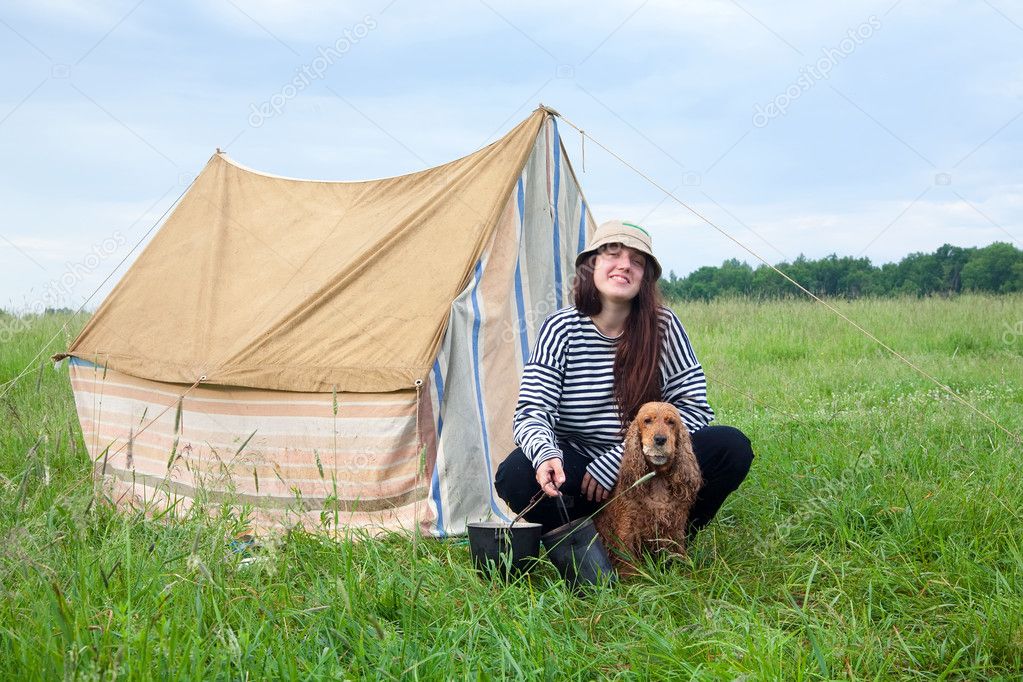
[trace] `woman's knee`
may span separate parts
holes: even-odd
[[[737,488],[750,470],[754,455],[749,438],[740,430],[731,426],[715,425],[706,427],[693,435],[694,448],[704,470],[705,477],[731,485],[731,489]]]
[[[528,501],[534,493],[533,488],[538,488],[535,477],[535,472],[531,462],[521,449],[517,448],[505,458],[498,467],[494,481],[495,491],[512,509],[521,508],[526,504],[517,504],[522,500]]]
[[[723,432],[725,459],[724,465],[737,483],[745,479],[750,469],[755,456],[750,439],[740,429],[730,426],[722,426]]]

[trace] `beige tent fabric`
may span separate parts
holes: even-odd
[[[410,388],[430,370],[447,324],[451,303],[470,281],[471,269],[487,243],[548,113],[540,108],[503,138],[475,153],[445,165],[404,176],[363,182],[319,182],[272,177],[243,169],[219,153],[212,158],[160,231],[123,277],[69,349],[68,354],[126,374],[158,381],[191,384],[204,375],[206,383],[303,392],[383,392]]]

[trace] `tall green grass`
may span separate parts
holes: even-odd
[[[579,598],[566,591],[549,565],[512,585],[482,580],[471,571],[465,541],[341,540],[296,531],[264,545],[257,562],[246,563],[229,540],[246,526],[244,512],[224,508],[211,518],[151,519],[95,503],[66,373],[34,368],[0,402],[0,674],[4,678],[366,678],[437,679],[536,678],[867,679],[1018,679],[1023,666],[1023,447],[821,307],[803,302],[755,303],[735,300],[678,307],[709,378],[718,421],[740,427],[751,437],[757,455],[750,476],[693,544],[687,561],[666,564],[651,559],[645,577]],[[1008,334],[1023,322],[1023,297],[964,296],[956,299],[860,301],[835,305],[1010,430],[1023,432],[1023,336]],[[38,318],[0,351],[0,376],[5,381],[18,374],[65,320]]]

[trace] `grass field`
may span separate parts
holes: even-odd
[[[0,402],[0,678],[362,678],[443,679],[536,678],[867,679],[1020,679],[1023,661],[1023,447],[818,305],[802,302],[756,303],[729,301],[678,307],[709,377],[718,422],[738,426],[751,437],[757,455],[749,478],[692,546],[688,560],[673,565],[649,564],[647,576],[579,598],[567,593],[550,565],[512,585],[480,580],[471,570],[464,540],[386,539],[353,544],[297,532],[265,547],[265,561],[244,565],[226,542],[245,522],[229,511],[217,519],[150,520],[95,504],[65,369],[31,371]],[[963,297],[951,300],[869,300],[835,305],[1014,433],[1023,433],[1023,297]],[[65,321],[52,315],[18,326],[14,340],[0,347],[0,380],[15,377]]]

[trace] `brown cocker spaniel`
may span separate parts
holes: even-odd
[[[680,418],[678,410],[669,403],[650,402],[643,405],[627,431],[619,476],[612,494],[614,499],[595,519],[597,529],[617,569],[624,574],[634,574],[636,570],[633,561],[639,561],[643,549],[662,550],[682,556],[685,552],[686,528],[690,510],[702,484],[701,470],[692,448],[690,434]],[[652,470],[656,476],[629,490],[630,486]]]

